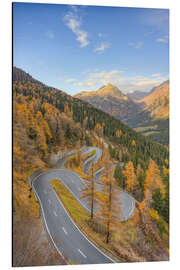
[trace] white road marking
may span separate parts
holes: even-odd
[[[49,204],[51,204],[51,200],[49,198],[48,200]]]
[[[79,253],[85,258],[87,258],[87,256],[79,249],[78,248]]]
[[[62,227],[62,229],[66,235],[68,234],[64,227]]]
[[[57,214],[54,210],[53,212],[56,217],[57,215]]]
[[[44,172],[42,173],[33,179],[34,181],[32,183],[33,189],[37,197],[39,202],[42,209],[42,212],[45,223],[48,233],[58,252],[62,257],[62,255],[59,249],[53,239],[51,235],[48,227],[47,224],[45,216],[44,211],[41,200],[40,199],[37,192],[34,187],[34,182],[42,175],[48,174],[46,173],[48,172]],[[64,207],[62,203],[58,197],[56,193],[55,194],[55,195],[59,201],[61,205],[65,212],[69,217],[71,221],[83,237],[95,248],[102,254],[112,262],[115,263],[115,261],[111,258],[108,256],[102,251],[97,247],[84,235],[73,221]],[[76,197],[73,193],[68,187],[69,186],[65,185],[75,197],[81,204],[81,201],[77,198]],[[78,175],[79,179],[83,182],[83,180],[79,177],[80,176],[76,173],[73,174]],[[86,257],[81,250],[77,250],[82,254]],[[57,169],[58,171],[62,171],[61,169]],[[89,210],[85,205],[84,207],[88,210]],[[51,171],[53,171],[52,169]]]
[[[131,209],[129,213],[129,216],[130,218],[133,213],[135,209],[135,204],[134,200],[132,200],[132,204]]]
[[[57,246],[53,239],[51,234],[50,233],[49,228],[47,224],[45,216],[43,206],[42,208],[42,204],[37,192],[34,187],[33,184],[35,183],[32,183],[32,186],[36,196],[37,196],[39,202],[42,210],[42,214],[44,219],[46,228],[49,235],[57,251],[64,259],[65,261],[65,258]],[[42,173],[35,178],[34,181],[38,179],[38,177],[44,173],[44,172]]]

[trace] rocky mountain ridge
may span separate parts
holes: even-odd
[[[154,139],[154,135],[156,132],[155,140],[156,140],[162,143],[168,144],[169,128],[169,81],[165,81],[165,82],[154,88],[141,99],[134,99],[125,94],[119,89],[111,84],[107,84],[96,91],[92,91],[88,92],[84,91],[74,96],[89,103],[97,108],[102,110],[115,117],[131,127],[135,128],[138,132],[142,132],[144,135],[149,136]],[[162,142],[160,138],[161,134],[164,130],[166,135]],[[142,92],[142,96],[146,93]],[[161,127],[159,131],[159,126]]]

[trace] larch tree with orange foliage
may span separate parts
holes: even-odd
[[[99,216],[103,219],[104,224],[106,228],[106,243],[109,243],[109,240],[111,232],[117,229],[120,221],[119,216],[121,212],[121,205],[119,197],[117,190],[115,186],[115,179],[112,177],[113,173],[113,163],[110,159],[109,153],[107,151],[106,155],[106,159],[104,163],[104,170],[101,177],[101,182],[103,186],[101,192],[101,197],[100,195],[98,201],[100,208],[97,214]]]
[[[120,130],[116,130],[116,137],[119,138],[121,137],[122,133],[122,131]]]
[[[134,147],[136,147],[136,143],[135,140],[132,140],[131,145]]]
[[[149,161],[149,165],[147,171],[146,170],[146,175],[144,187],[144,196],[146,203],[149,206],[151,204],[152,200],[152,193],[157,189],[159,189],[163,197],[165,194],[165,187],[163,183],[160,175],[160,171],[156,163],[151,159]]]
[[[103,125],[102,125],[99,123],[98,122],[94,128],[95,132],[100,136],[102,137],[103,135]]]
[[[136,175],[134,169],[133,163],[130,161],[126,163],[125,168],[123,171],[124,176],[125,174],[126,180],[126,190],[131,192],[135,192],[137,188],[138,184]]]
[[[97,197],[96,184],[94,180],[95,175],[94,174],[94,164],[92,164],[90,168],[90,173],[89,177],[86,178],[88,179],[84,179],[85,183],[85,185],[82,190],[82,194],[80,198],[86,198],[88,202],[88,204],[91,210],[91,219],[93,219],[94,215],[94,205],[97,201]]]
[[[39,110],[36,115],[36,119],[37,119],[39,124],[37,128],[37,139],[36,141],[39,152],[42,154],[42,157],[46,157],[48,148],[47,145],[47,141],[46,134],[51,134],[48,126],[46,123],[47,123],[43,118],[43,116],[41,112]]]
[[[139,191],[137,193],[139,194],[138,198],[141,202],[143,200],[144,194],[144,185],[145,177],[145,173],[140,164],[137,165],[136,174],[138,185]]]

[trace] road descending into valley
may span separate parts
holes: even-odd
[[[105,254],[91,242],[87,238],[79,229],[69,215],[49,182],[53,179],[57,179],[63,183],[73,195],[81,204],[85,208],[89,211],[89,210],[86,198],[80,200],[81,190],[84,186],[83,181],[78,174],[70,170],[64,169],[59,169],[64,163],[67,157],[57,163],[58,169],[54,169],[43,172],[32,180],[32,188],[40,205],[43,221],[50,238],[59,253],[69,260],[71,263],[84,264],[95,264],[112,263],[116,262]],[[134,200],[131,196],[124,192],[121,192],[120,196],[123,210],[122,213],[122,220],[126,220],[134,214]],[[90,152],[95,149],[97,154],[90,158],[84,163],[84,171],[87,171],[92,161],[95,162],[100,158],[102,153],[100,149],[89,147],[83,154]],[[100,175],[99,171],[95,178],[99,179]]]

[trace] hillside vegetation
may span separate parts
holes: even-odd
[[[39,100],[41,104],[48,103],[55,107],[59,112],[63,112],[68,115],[76,122],[80,124],[82,128],[90,130],[96,129],[101,135],[109,138],[110,140],[127,148],[130,156],[137,156],[134,161],[136,164],[138,160],[143,163],[145,162],[146,166],[148,165],[148,161],[150,157],[157,162],[160,167],[164,164],[164,160],[167,159],[169,154],[167,149],[159,144],[147,139],[143,136],[139,134],[118,120],[104,112],[100,111],[89,104],[78,99],[72,97],[59,90],[34,82],[32,83],[25,78],[24,80],[18,81],[14,81],[13,88],[14,96],[20,95],[25,96],[27,100],[31,101]],[[131,146],[133,139],[136,143],[136,154]],[[46,108],[42,106],[40,109],[42,115],[46,112]],[[49,145],[53,145],[53,141],[51,141]]]
[[[43,246],[48,246],[48,240],[45,234],[41,234],[42,230],[42,226],[39,217],[39,206],[28,183],[28,175],[37,168],[49,169],[53,166],[51,156],[59,152],[63,153],[73,149],[78,149],[82,146],[95,144],[100,147],[101,140],[109,144],[109,150],[112,159],[126,163],[130,162],[136,171],[140,165],[144,173],[149,167],[150,158],[155,161],[162,175],[165,175],[163,170],[168,169],[168,160],[169,154],[168,149],[159,144],[147,139],[108,114],[97,109],[87,103],[72,97],[59,90],[47,86],[34,79],[29,75],[18,68],[14,68],[13,71],[13,231],[13,266],[59,264],[65,264],[64,260],[60,258],[56,251],[49,248],[46,255],[47,260],[43,259]],[[159,192],[158,188],[153,195],[154,209],[168,221],[168,213],[164,211],[168,205],[168,191],[164,199]],[[137,195],[137,199],[143,199],[144,186],[143,177],[140,181],[141,185],[141,193]],[[168,177],[162,177],[167,188],[169,182]],[[28,240],[21,235],[27,235],[27,230],[29,234]],[[121,172],[116,172],[117,180]],[[28,250],[28,255],[23,250]],[[34,252],[35,247],[39,248]],[[158,209],[160,200],[161,204]]]
[[[28,183],[28,176],[34,170],[40,167],[46,169],[52,166],[51,158],[52,154],[58,151],[65,151],[74,147],[83,140],[83,133],[80,124],[74,122],[71,117],[64,113],[60,113],[59,109],[48,103],[42,103],[42,99],[13,92],[13,97],[13,266],[54,265],[65,264],[64,259],[60,257],[56,250],[50,244],[46,234],[43,229],[42,224],[39,218],[39,205],[36,201],[34,195]],[[30,88],[32,83],[30,80],[28,83]],[[21,83],[17,86],[21,90]],[[12,86],[16,86],[15,82]]]

